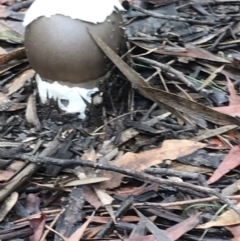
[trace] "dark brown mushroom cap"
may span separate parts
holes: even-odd
[[[87,28],[91,30],[105,42],[110,47],[119,54],[119,50],[122,46],[124,38],[123,35],[123,31],[120,27],[122,20],[121,13],[113,12],[103,23],[93,24],[61,15],[54,15],[49,18],[45,17],[41,17],[35,20],[26,27],[25,36],[25,44],[27,56],[32,67],[41,77],[54,81],[67,82],[75,84],[83,83],[103,77],[108,72],[107,66],[110,62],[99,47],[96,44],[89,34]]]

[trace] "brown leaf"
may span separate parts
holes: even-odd
[[[113,189],[117,187],[121,184],[122,179],[124,175],[123,175],[119,173],[108,171],[101,171],[101,173],[104,177],[108,177],[109,179],[109,181],[106,181],[99,184],[99,188],[104,190],[107,189]]]
[[[84,153],[81,157],[82,161],[83,160],[89,161],[96,162],[97,158],[97,156],[95,150],[92,148],[89,149],[85,151],[84,152]]]
[[[40,129],[41,125],[37,115],[36,104],[36,99],[34,95],[30,95],[28,100],[26,112],[25,117],[26,115],[26,119],[28,122],[29,123],[36,127],[36,129]]]
[[[0,182],[6,181],[10,179],[14,174],[13,172],[4,170],[0,170]]]
[[[18,196],[19,196],[17,192],[13,192],[4,202],[4,203],[1,204],[0,209],[0,222],[2,222],[6,216],[12,209],[15,205],[18,200]]]
[[[201,213],[199,212],[194,215],[183,221],[167,229],[165,232],[171,240],[177,240],[183,235],[191,230],[196,227],[196,226],[200,221],[200,217]]]
[[[1,92],[0,93],[0,111],[4,111],[11,107],[13,104],[13,103],[8,97],[5,93]]]
[[[231,80],[227,77],[226,76],[228,83],[228,89],[230,94],[229,99],[229,104],[232,105],[240,105],[240,96],[238,96],[237,91],[236,91],[234,86]]]
[[[229,149],[229,145],[227,145],[227,143],[223,141],[219,138],[218,137],[214,137],[210,139],[209,138],[208,147],[209,148],[217,150],[225,150]]]
[[[40,199],[37,195],[33,194],[29,194],[27,197],[25,206],[27,211],[30,215],[35,214],[40,212],[40,204],[41,200]]]
[[[99,188],[103,190],[110,189],[114,189],[120,186],[123,178],[125,176],[123,175],[122,174],[110,171],[102,171],[101,174],[103,174],[104,177],[108,177],[109,179],[109,181],[107,181],[99,183],[98,188]]]
[[[31,218],[29,221],[33,229],[34,234],[29,238],[29,241],[39,241],[41,238],[43,234],[45,226],[46,221],[46,217],[44,213],[42,213],[37,217]]]
[[[91,218],[89,219],[78,229],[68,238],[67,237],[67,241],[77,241],[81,239],[86,229],[91,221]]]
[[[85,231],[83,237],[84,239],[88,239],[93,238],[96,234],[100,232],[105,225],[99,225],[101,226],[97,226],[92,228],[85,229],[87,230]]]
[[[93,222],[105,224],[109,222],[107,221],[110,221],[110,217],[103,217],[101,216],[89,217],[90,216],[86,217],[87,219],[92,218],[92,220]],[[125,216],[121,218],[121,221],[126,222],[137,222],[141,219],[139,217],[135,216]]]
[[[28,106],[27,105],[26,103],[13,103],[12,106],[11,106],[6,110],[10,112],[10,111],[14,112],[12,111],[22,110],[20,109],[24,109]]]
[[[224,175],[233,169],[239,166],[240,164],[240,150],[239,146],[234,146],[225,157],[221,164],[218,167],[208,181],[208,184],[211,184],[215,182],[221,178]]]
[[[225,114],[230,115],[236,117],[240,117],[240,96],[238,96],[237,91],[236,91],[234,86],[231,81],[228,77],[226,77],[228,82],[228,89],[230,93],[229,100],[229,106],[217,107],[211,109],[213,109]]]
[[[193,166],[189,164],[190,165],[180,163],[178,162],[172,162],[170,166],[172,170],[173,169],[179,171],[185,171],[195,173],[207,173],[212,172],[212,168],[201,166],[197,167],[199,166]]]
[[[225,228],[231,232],[233,234],[234,238],[230,240],[233,241],[239,241],[240,239],[240,225],[238,224],[236,225],[226,226]]]
[[[27,69],[29,70],[24,71],[21,75],[14,79],[13,83],[12,84],[8,90],[8,96],[11,95],[23,87],[27,80],[31,79],[34,76],[35,72],[35,71],[31,69]]]
[[[118,160],[114,162],[114,165],[125,168],[132,169],[138,171],[142,171],[149,167],[159,164],[163,162],[163,160],[174,160],[180,157],[182,157],[190,154],[198,150],[199,149],[206,147],[206,144],[205,144],[198,142],[186,140],[167,140],[163,142],[162,147],[157,148],[147,151],[136,154],[134,153],[127,153],[124,155]]]
[[[150,151],[143,152],[138,154],[131,153],[127,153],[114,162],[112,164],[122,167],[140,171],[145,169],[153,165],[160,164],[165,159],[169,159],[173,158],[172,160],[178,157],[190,154],[195,151],[206,146],[206,145],[199,142],[184,140],[169,140],[164,142],[162,147],[154,149]],[[109,178],[111,178],[110,182],[105,183],[105,181],[101,186],[102,190],[107,188],[112,189],[119,186],[121,182],[124,175],[117,173],[111,172],[104,172],[104,176],[108,176],[109,173]]]
[[[96,210],[100,208],[102,205],[98,198],[98,196],[97,196],[95,191],[92,188],[92,187],[84,185],[83,187],[82,185],[82,190],[84,199],[94,207],[95,207]]]
[[[104,206],[112,204],[112,203],[114,200],[111,196],[104,191],[96,188],[94,189],[96,193],[96,194],[101,202],[102,204],[102,206]]]
[[[240,218],[239,214],[234,211],[235,210],[230,209],[228,210],[214,220],[212,220],[204,224],[199,225],[195,228],[202,229],[208,229],[208,228],[217,226],[218,227],[223,227],[231,225],[235,225],[240,223]],[[240,207],[240,203],[239,204],[238,202],[237,207]]]
[[[224,114],[229,115],[235,117],[240,117],[240,104],[236,105],[232,105],[220,107],[211,108],[213,109]]]

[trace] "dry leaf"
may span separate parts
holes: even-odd
[[[39,241],[41,238],[43,234],[45,226],[46,221],[46,217],[44,213],[42,213],[37,217],[31,218],[29,221],[31,225],[31,226],[33,229],[33,233],[34,233],[29,239],[29,241]]]
[[[29,123],[36,127],[36,129],[40,129],[41,125],[37,115],[36,104],[36,99],[34,95],[30,95],[28,100],[26,112],[25,117],[26,115],[26,119],[28,122]]]
[[[240,226],[239,224],[237,225],[226,226],[225,228],[231,232],[234,237],[234,238],[230,240],[232,241],[239,241],[240,239]]]
[[[86,229],[91,221],[91,218],[89,219],[78,229],[68,238],[65,240],[70,241],[77,241],[81,240],[82,237]]]
[[[81,160],[92,161],[92,162],[96,162],[97,158],[97,156],[95,151],[92,147],[91,149],[85,151],[83,155],[81,156]]]
[[[236,91],[234,86],[231,80],[227,77],[226,76],[228,83],[228,89],[230,94],[229,99],[229,104],[232,105],[240,105],[240,96],[238,96],[237,91]]]
[[[93,238],[96,234],[100,232],[105,225],[102,225],[98,226],[86,229],[86,231],[84,233],[83,238],[85,239],[89,239]]]
[[[97,188],[94,189],[97,195],[103,206],[109,205],[112,204],[112,203],[114,200],[111,196],[104,191],[99,189],[95,189]]]
[[[14,174],[12,171],[2,170],[0,170],[0,182],[6,181],[10,179]]]
[[[109,222],[110,220],[110,218],[109,217],[105,217],[99,216],[91,217],[87,216],[86,218],[88,219],[91,218],[93,222],[105,224]],[[121,221],[124,222],[137,222],[141,219],[139,217],[135,216],[123,216],[125,217],[121,217]]]
[[[34,70],[30,69],[25,71],[21,74],[21,75],[14,79],[13,83],[12,84],[8,90],[8,96],[11,95],[23,87],[27,80],[31,79],[34,76],[35,72]]]
[[[7,95],[2,92],[0,92],[0,111],[5,111],[9,109],[13,104],[13,102],[9,99]]]
[[[201,229],[205,229],[217,226],[219,227],[223,227],[231,225],[239,224],[240,222],[240,218],[239,214],[234,211],[235,210],[229,209],[220,216],[218,217],[214,220],[208,222],[204,224],[199,225],[195,228]],[[235,206],[240,207],[240,203],[239,203]]]
[[[102,205],[98,198],[98,195],[97,197],[96,193],[92,187],[84,185],[82,188],[82,191],[84,199],[96,209],[96,210],[100,208]]]
[[[240,150],[239,146],[234,146],[225,157],[221,164],[218,167],[208,181],[208,184],[211,184],[215,182],[221,178],[224,175],[233,169],[239,166],[240,164]]]
[[[11,210],[15,205],[18,200],[18,196],[19,196],[17,192],[13,192],[4,202],[4,203],[1,204],[0,209],[0,222],[2,222],[6,216]]]
[[[178,240],[181,236],[185,234],[191,230],[196,227],[196,226],[200,221],[200,217],[201,213],[199,212],[194,215],[183,221],[167,229],[165,232],[171,240]]]
[[[230,115],[234,117],[240,117],[240,96],[238,96],[237,92],[234,87],[234,86],[231,81],[228,77],[226,77],[228,82],[228,89],[230,93],[229,100],[229,104],[230,105],[226,106],[211,108],[218,111],[224,114]]]
[[[182,157],[190,154],[198,150],[199,149],[206,147],[206,144],[205,144],[198,142],[186,140],[167,140],[163,142],[162,147],[157,148],[147,151],[136,154],[134,153],[127,153],[124,155],[118,160],[114,162],[114,165],[121,167],[138,171],[142,171],[149,167],[159,164],[160,164],[165,160],[174,160],[180,157]]]
[[[97,183],[109,180],[109,178],[105,177],[91,177],[89,178],[88,178],[71,181],[65,184],[64,187],[68,187],[75,186],[84,185],[88,184]]]

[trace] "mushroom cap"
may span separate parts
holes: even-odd
[[[105,21],[106,17],[110,15],[116,8],[120,11],[126,11],[121,4],[122,0],[92,0],[88,1],[78,0],[68,0],[66,3],[66,0],[35,0],[31,5],[26,14],[23,23],[24,26],[26,26],[36,19],[42,16],[51,17],[52,15],[61,14],[65,16],[69,16],[74,19],[79,19],[87,22],[96,23],[100,23]]]
[[[108,71],[107,67],[110,62],[103,52],[96,44],[88,32],[88,28],[98,36],[111,48],[118,53],[124,42],[124,32],[121,27],[122,18],[120,13],[113,11],[111,15],[107,17],[104,22],[95,24],[59,14],[53,15],[49,17],[42,16],[34,20],[26,26],[25,37],[25,42],[26,54],[33,69],[42,77],[52,81],[67,82],[73,84],[79,84],[98,79],[104,76]]]

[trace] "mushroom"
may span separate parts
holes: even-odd
[[[42,103],[46,103],[48,98],[52,98],[58,102],[58,106],[63,110],[67,112],[78,112],[81,119],[85,118],[86,101],[91,103],[91,95],[98,91],[97,85],[98,81],[104,78],[109,70],[109,60],[93,40],[88,32],[88,28],[97,35],[110,47],[118,54],[124,44],[124,32],[121,27],[122,21],[122,17],[120,12],[124,10],[118,0],[93,0],[89,1],[71,0],[66,1],[62,0],[35,0],[28,10],[23,23],[25,27],[25,46],[26,52],[30,65],[37,73],[36,78],[39,94]],[[68,103],[65,105],[63,100]]]

